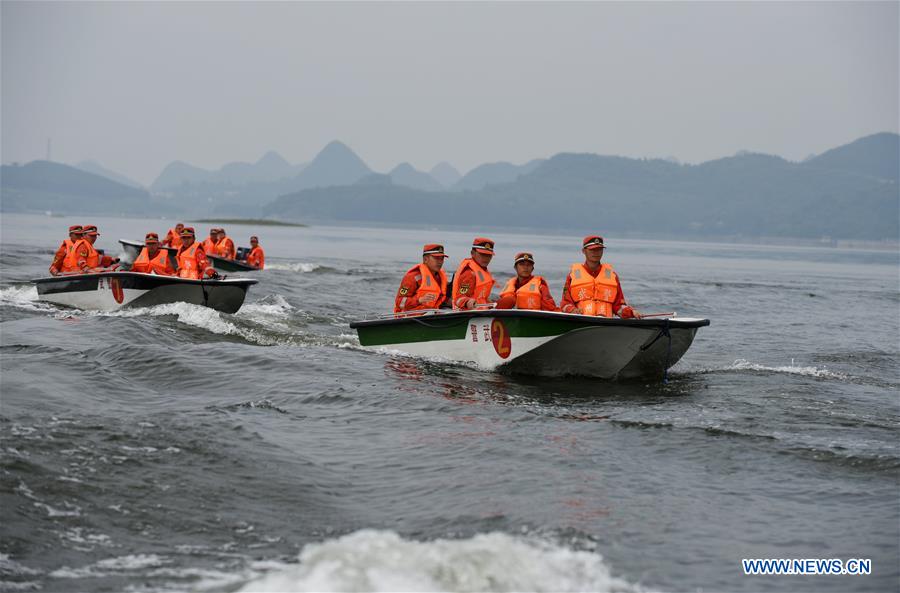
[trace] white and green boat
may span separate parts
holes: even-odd
[[[357,330],[361,345],[368,348],[399,352],[409,355],[469,364],[488,370],[544,376],[580,375],[605,379],[626,379],[660,377],[683,356],[690,346],[698,329],[710,324],[708,319],[674,317],[635,319],[606,318],[544,311],[490,309],[470,311],[430,311],[426,314],[385,318],[353,322],[349,326]]]

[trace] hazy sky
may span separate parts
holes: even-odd
[[[898,2],[630,3],[317,3],[163,2],[159,3],[17,2],[2,0],[2,160],[24,162],[46,157],[48,137],[52,138],[52,160],[71,163],[89,158],[148,185],[170,161],[178,159],[212,170],[230,161],[255,161],[271,148],[293,163],[309,161],[328,142],[337,138],[352,147],[373,169],[385,172],[404,160],[425,171],[445,159],[463,172],[481,163],[504,160],[518,163],[564,151],[658,157],[700,162],[746,149],[798,160],[874,132],[898,131]]]

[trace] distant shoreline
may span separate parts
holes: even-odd
[[[309,226],[302,223],[286,222],[268,219],[253,219],[231,218],[215,218],[213,219],[199,219],[191,221],[197,223],[210,223],[233,224],[245,225],[266,226],[304,227]]]

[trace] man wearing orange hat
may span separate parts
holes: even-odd
[[[641,314],[626,304],[624,298],[618,277],[611,265],[601,263],[605,247],[603,237],[596,235],[589,235],[583,239],[583,251],[586,262],[573,264],[564,286],[561,305],[562,312],[596,316],[611,317],[616,314],[622,318],[641,318]]]
[[[181,248],[181,233],[184,228],[184,223],[178,222],[175,227],[169,229],[163,241],[163,246],[177,248]]]
[[[161,249],[159,239],[157,233],[146,233],[145,240],[145,246],[142,250],[132,266],[131,271],[151,274],[166,275],[175,275],[176,273],[170,261],[169,254],[166,249]]]
[[[260,270],[264,269],[265,263],[265,254],[263,249],[259,244],[258,236],[250,236],[250,242],[251,248],[246,257],[246,263]]]
[[[443,245],[438,244],[426,244],[423,248],[422,263],[416,265],[408,270],[402,280],[395,299],[394,313],[434,309],[438,309],[445,301],[448,293],[446,273],[442,269],[446,256]]]
[[[477,236],[473,241],[470,257],[463,260],[459,265],[453,278],[452,297],[452,305],[454,309],[473,309],[477,306],[493,302],[490,297],[491,290],[495,282],[487,268],[494,254],[494,240]]]
[[[201,245],[195,241],[195,233],[193,227],[184,227],[181,232],[181,238],[182,244],[177,253],[178,273],[178,277],[193,279],[201,279],[207,277],[217,278],[218,274],[209,264],[204,251]]]
[[[97,227],[94,225],[84,225],[82,228],[82,238],[74,245],[74,256],[76,259],[76,265],[79,271],[86,273],[101,271],[118,262],[118,258],[114,258],[105,255],[101,255],[93,246],[99,234]]]
[[[209,237],[204,240],[202,244],[205,253],[208,254],[216,255],[217,253],[218,232],[219,230],[216,226],[210,229]]]
[[[218,240],[216,246],[216,252],[215,254],[223,258],[234,260],[236,257],[236,247],[231,238],[226,235],[224,228],[219,227],[218,230]]]
[[[57,276],[60,273],[70,273],[78,271],[74,256],[74,248],[76,244],[82,237],[82,225],[73,225],[69,227],[69,237],[64,240],[56,252],[48,272],[53,276]],[[68,270],[66,264],[69,259],[68,266]]]
[[[551,294],[547,283],[541,276],[533,276],[534,260],[530,253],[523,252],[515,255],[514,264],[517,276],[509,280],[500,294],[500,298],[497,305],[497,309],[522,309],[552,311],[559,310]]]

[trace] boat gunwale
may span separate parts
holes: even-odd
[[[674,329],[698,328],[710,325],[710,320],[703,318],[675,318],[629,319],[588,316],[579,314],[545,311],[508,309],[485,309],[481,310],[437,312],[424,315],[408,315],[401,317],[356,321],[349,323],[350,329],[360,329],[411,324],[427,325],[431,320],[441,322],[474,318],[494,317],[499,318],[524,318],[545,319],[557,321],[570,321],[583,326],[618,326],[652,328],[668,327]]]
[[[127,271],[105,271],[82,274],[70,274],[46,277],[30,280],[35,284],[49,284],[56,282],[105,277],[128,277],[151,278],[162,281],[172,280],[176,284],[193,284],[205,286],[249,286],[259,283],[258,279],[244,278],[197,279],[185,278],[174,276]]]

